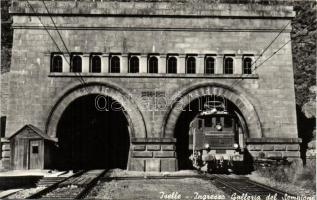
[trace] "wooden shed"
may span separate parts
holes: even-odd
[[[13,169],[43,169],[50,168],[52,159],[51,157],[55,147],[57,141],[45,134],[41,130],[34,126],[30,124],[23,127],[10,137],[9,138],[11,146],[11,159]]]

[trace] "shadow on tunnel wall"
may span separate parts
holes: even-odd
[[[316,127],[316,118],[307,118],[301,110],[300,106],[296,105],[297,121],[298,131],[298,135],[302,140],[302,144],[301,142],[300,147],[301,158],[303,161],[304,166],[306,163],[306,152],[308,147],[308,143],[313,140],[313,132]]]
[[[88,95],[86,96],[80,97],[69,105],[64,112],[59,122],[57,130],[58,144],[58,149],[55,156],[54,163],[55,168],[64,170],[75,169],[106,169],[117,168],[126,169],[127,165],[130,145],[129,133],[128,128],[128,123],[123,111],[119,111],[109,108],[106,110],[97,110],[95,104],[96,95]],[[103,104],[119,103],[109,97]],[[100,106],[105,108],[105,105]]]
[[[235,168],[235,173],[237,174],[244,175],[249,174],[253,171],[255,170],[254,165],[254,161],[253,157],[247,149],[248,148],[244,148],[243,154],[244,158],[243,162]]]

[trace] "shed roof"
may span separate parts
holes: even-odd
[[[23,131],[21,130],[27,129],[25,128],[29,128],[35,133],[45,140],[48,140],[53,142],[57,142],[57,140],[53,138],[50,137],[38,128],[30,124],[27,124],[24,126],[15,133],[8,138],[9,140],[16,136],[17,135]]]

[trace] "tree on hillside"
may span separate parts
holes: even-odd
[[[310,148],[315,148],[315,145],[308,145],[311,143],[315,143],[316,137],[315,133],[316,129],[316,49],[317,33],[316,29],[317,25],[316,6],[316,2],[309,1],[294,2],[294,11],[296,12],[296,16],[292,22],[292,47],[294,70],[295,90],[297,109],[297,120],[299,137],[302,138],[301,151],[301,156],[305,164],[306,161],[306,151]]]
[[[292,32],[292,47],[294,67],[295,84],[296,100],[297,105],[301,107],[312,99],[315,99],[315,93],[310,91],[311,87],[316,85],[316,49],[317,33],[316,29],[317,25],[316,10],[316,2],[305,2],[296,2],[294,5],[294,9],[296,13],[296,17],[293,19],[292,24],[293,29]]]

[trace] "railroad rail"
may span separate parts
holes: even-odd
[[[99,180],[102,181],[120,180],[137,180],[154,179],[176,179],[193,178],[199,178],[208,180],[210,179],[202,175],[168,175],[166,176],[129,176],[115,177],[103,177]]]
[[[258,196],[262,199],[266,199],[269,195],[270,196],[274,199],[282,199],[286,197],[284,196],[297,196],[287,192],[273,188],[268,186],[251,180],[246,177],[242,177],[240,176],[236,177],[232,177],[227,175],[211,174],[213,175],[205,175],[210,178],[215,185],[227,193],[231,195],[233,194],[245,196],[247,195],[252,196]]]
[[[87,171],[81,171],[77,173],[72,176],[65,179],[42,190],[37,193],[34,194],[27,198],[28,199],[39,199],[37,198],[46,199],[80,199],[84,198],[101,177],[105,174],[106,170],[91,170]]]

